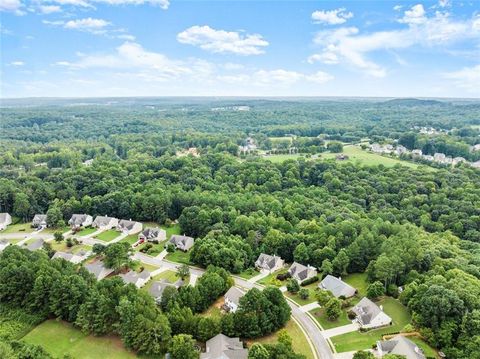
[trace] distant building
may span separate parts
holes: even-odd
[[[389,340],[381,341],[377,341],[377,352],[379,357],[383,357],[385,355],[390,354],[403,356],[407,359],[424,359],[426,358],[422,350],[413,342],[407,338],[400,335],[398,335]]]
[[[137,233],[141,231],[143,227],[142,223],[129,220],[120,220],[116,226],[116,230],[128,235]]]
[[[85,166],[88,167],[92,165],[94,161],[93,159],[89,159],[83,162],[84,167]]]
[[[92,227],[97,228],[101,230],[108,230],[113,228],[117,226],[118,224],[118,219],[116,218],[105,216],[96,216],[96,217],[92,224]]]
[[[356,289],[341,280],[341,278],[338,278],[331,275],[327,275],[320,283],[318,287],[322,290],[326,290],[331,292],[336,298],[341,297],[350,298],[356,294]]]
[[[140,240],[149,241],[162,241],[166,240],[166,231],[160,228],[146,228],[138,235],[138,239]]]
[[[339,154],[335,156],[336,160],[341,161],[350,159],[349,158],[349,156],[344,154]]]
[[[452,161],[452,165],[455,166],[459,164],[460,163],[465,162],[463,163],[467,162],[465,158],[461,157],[454,157]]]
[[[2,230],[6,229],[6,227],[12,223],[12,221],[11,216],[7,213],[0,213],[0,230]]]
[[[226,293],[224,296],[225,302],[224,306],[227,312],[235,312],[238,308],[240,300],[245,294],[245,293],[236,287],[232,286]]]
[[[471,166],[474,168],[480,168],[480,160],[472,163],[471,162]]]
[[[383,308],[378,306],[368,298],[364,297],[359,303],[352,308],[352,310],[356,315],[356,321],[360,324],[361,328],[367,329],[376,328],[389,325],[392,323],[392,319],[388,315],[383,312]]]
[[[161,301],[162,296],[164,291],[166,287],[173,287],[177,289],[181,287],[183,285],[183,281],[180,279],[178,280],[174,283],[173,284],[169,282],[165,279],[163,279],[160,281],[153,282],[149,290],[150,295],[152,295],[158,305]]]
[[[446,155],[442,153],[435,153],[433,157],[434,161],[437,162],[443,163],[445,161],[446,157]]]
[[[95,276],[96,280],[101,280],[109,275],[114,272],[113,269],[105,267],[104,263],[101,261],[95,261],[97,262],[89,263],[85,264],[85,269]]]
[[[35,228],[45,228],[47,225],[47,215],[43,214],[36,214],[33,219],[32,222],[32,227]]]
[[[73,214],[71,218],[68,222],[72,229],[77,229],[77,228],[90,226],[92,224],[93,220],[92,216],[85,214]]]
[[[39,238],[27,245],[26,248],[27,249],[31,251],[35,251],[42,248],[45,242],[43,239]]]
[[[471,150],[472,152],[479,151],[480,151],[480,144],[477,144],[473,146],[472,145]]]
[[[395,150],[395,153],[399,156],[403,154],[408,152],[407,148],[401,145],[398,145]]]
[[[83,251],[83,250],[75,254],[58,251],[53,255],[51,259],[61,258],[69,262],[76,264],[80,263],[84,260],[89,256],[91,252]]]
[[[248,359],[248,350],[244,348],[242,343],[239,338],[232,338],[228,337],[223,334],[219,334],[206,342],[206,352],[200,354],[200,359]]]
[[[415,156],[422,156],[422,154],[423,154],[421,149],[416,149],[412,150],[412,155]]]
[[[140,273],[131,270],[125,274],[121,274],[120,276],[125,283],[128,284],[133,284],[138,288],[140,288],[146,284],[151,277],[151,273],[149,271],[145,270],[144,270]]]
[[[270,255],[262,253],[261,253],[255,263],[255,267],[260,270],[262,270],[270,272],[270,273],[280,269],[284,266],[284,260],[279,257],[275,255]]]
[[[294,280],[295,279],[300,283],[317,275],[317,269],[309,265],[305,266],[299,263],[295,262],[291,265],[291,266],[288,271],[288,272]]]
[[[168,243],[172,243],[176,248],[186,252],[191,248],[193,247],[194,243],[194,239],[191,237],[186,236],[182,235],[172,235]]]

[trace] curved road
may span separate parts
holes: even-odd
[[[287,301],[291,308],[293,317],[303,329],[307,335],[316,351],[316,357],[320,359],[333,359],[334,357],[328,344],[324,337],[323,337],[319,328],[311,317],[307,314],[301,311],[297,305],[288,300]],[[158,267],[162,266],[174,270],[180,264],[164,260],[162,260],[137,252],[133,257],[147,264],[153,265]],[[252,283],[246,280],[236,276],[233,276],[236,286],[248,289],[255,287],[261,289],[264,287],[256,283]],[[200,276],[204,273],[204,270],[197,267],[190,266],[191,273]]]

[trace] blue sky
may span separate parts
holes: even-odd
[[[191,95],[216,96],[368,96],[480,97],[480,1],[462,1],[446,0],[422,2],[412,1],[243,1],[110,0],[0,0],[1,20],[1,97],[57,96],[81,97],[98,96],[187,96]]]

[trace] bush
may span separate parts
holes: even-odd
[[[370,298],[376,298],[385,294],[385,292],[384,287],[382,283],[378,281],[375,281],[375,282],[368,285],[367,290],[367,297]]]
[[[300,286],[297,281],[298,280],[293,279],[289,279],[286,286],[288,291],[291,293],[296,293],[300,290]]]
[[[395,298],[398,298],[399,294],[398,286],[397,286],[394,284],[389,284],[387,288],[387,295],[391,296]]]
[[[175,245],[171,243],[169,243],[166,245],[166,249],[168,253],[174,253],[175,251]]]
[[[291,277],[290,273],[286,272],[287,273],[281,273],[276,276],[276,280],[277,279],[281,281],[283,281]]]
[[[321,290],[317,292],[316,297],[317,300],[320,305],[323,306],[330,300],[333,296],[330,291]]]
[[[319,279],[319,277],[317,276],[313,276],[315,277],[312,277],[303,281],[302,281],[300,285],[302,286],[306,286],[313,283],[317,282]]]
[[[309,298],[310,294],[309,290],[305,288],[301,288],[303,289],[300,289],[298,293],[301,299],[305,300]]]
[[[347,315],[350,320],[352,320],[356,318],[356,314],[352,311],[348,311]]]

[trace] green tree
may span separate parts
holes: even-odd
[[[194,340],[191,335],[182,334],[178,334],[173,337],[170,343],[169,350],[170,355],[172,359],[199,359],[199,353],[195,346],[196,344]]]
[[[176,276],[180,277],[183,280],[190,275],[190,269],[188,265],[184,264],[183,264],[177,268]]]
[[[300,290],[300,286],[297,280],[292,278],[291,278],[287,281],[287,285],[286,286],[288,291],[292,293],[296,293]]]
[[[353,355],[353,359],[375,359],[375,357],[372,353],[368,351],[365,351],[361,350],[363,351],[358,351]]]
[[[248,354],[248,359],[270,359],[270,356],[268,351],[262,344],[258,343],[254,343],[251,347]]]
[[[308,299],[310,295],[310,291],[306,288],[301,288],[303,289],[300,289],[298,293],[300,298],[304,300]]]
[[[384,286],[381,282],[377,281],[375,281],[367,286],[367,296],[368,298],[372,298],[374,299],[379,297],[385,294],[385,290]]]
[[[342,313],[341,302],[338,298],[332,298],[326,303],[325,308],[325,315],[326,313],[328,319],[332,321],[334,321],[338,319]]]
[[[125,266],[128,266],[130,263],[129,254],[130,256],[130,245],[125,242],[117,242],[106,247],[104,251],[104,262],[106,267],[111,268],[115,270],[118,270]]]
[[[60,232],[54,232],[54,240],[58,243],[62,242],[64,239],[64,237],[62,233]]]

